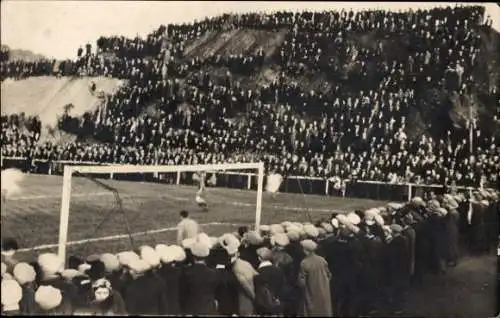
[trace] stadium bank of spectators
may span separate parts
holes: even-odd
[[[411,109],[428,107],[439,99],[431,97],[441,90],[465,96],[475,84],[473,75],[479,52],[479,29],[483,24],[484,9],[480,7],[449,7],[406,12],[366,11],[317,12],[226,15],[189,24],[161,26],[144,39],[119,37],[99,38],[96,56],[88,45],[78,51],[78,58],[70,68],[74,74],[103,75],[129,79],[128,85],[106,100],[106,105],[76,121],[73,131],[82,137],[90,136],[103,143],[92,145],[80,143],[56,146],[47,144],[28,147],[33,158],[57,160],[84,160],[103,162],[149,164],[155,163],[186,164],[230,161],[243,158],[265,161],[267,170],[283,174],[394,182],[436,183],[479,186],[484,178],[489,186],[498,184],[498,141],[480,126],[474,130],[474,150],[469,152],[468,133],[447,123],[440,132],[410,136],[409,118]],[[247,28],[269,31],[288,29],[285,40],[272,57],[265,57],[262,48],[240,54],[185,57],[184,52],[189,42],[209,32],[238,29]],[[266,60],[280,64],[281,74],[267,86],[247,87],[241,80],[262,68]],[[330,88],[326,90],[314,90],[302,88],[299,78],[312,72],[324,72]],[[373,33],[373,43],[357,43],[360,35]],[[18,76],[21,68],[8,65],[7,77]],[[2,153],[11,153],[16,142],[2,143]],[[395,39],[403,44],[397,53],[390,41]],[[225,75],[206,71],[217,67]],[[153,108],[156,114],[143,114],[146,108]]]

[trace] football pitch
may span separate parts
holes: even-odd
[[[192,186],[98,179],[98,183],[84,177],[74,177],[72,183],[68,238],[68,253],[84,256],[93,253],[109,252],[113,253],[137,247],[143,244],[153,245],[161,243],[173,244],[175,239],[175,226],[179,220],[179,211],[186,210],[201,224],[204,231],[210,235],[219,235],[229,231],[236,231],[239,226],[254,227],[257,191],[222,188],[207,188],[206,195],[209,211],[204,213],[196,204],[194,199],[197,188]],[[8,197],[2,206],[2,235],[17,238],[26,256],[35,252],[57,250],[62,186],[62,176],[28,175],[21,183],[22,193]],[[334,212],[347,212],[385,204],[380,201],[322,196],[282,193],[274,197],[268,193],[263,194],[261,224],[279,223],[286,220],[295,221],[315,221]]]

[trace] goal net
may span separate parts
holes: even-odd
[[[64,169],[59,219],[59,233],[53,233],[58,239],[57,249],[60,256],[66,258],[67,254],[86,255],[105,252],[115,252],[139,247],[144,244],[152,245],[175,241],[175,227],[179,220],[179,212],[186,209],[194,217],[206,233],[216,235],[228,231],[236,231],[239,226],[259,226],[261,219],[264,167],[263,163],[236,163],[230,164],[167,166],[116,165],[86,166],[76,166],[66,165]],[[255,191],[232,191],[230,197],[226,189],[219,187],[219,183],[228,186],[224,179],[232,174],[240,176],[232,181],[236,187]],[[207,211],[196,201],[200,178],[205,179],[207,185],[201,197],[207,202]]]

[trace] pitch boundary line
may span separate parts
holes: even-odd
[[[151,234],[156,234],[176,230],[178,227],[169,227],[160,229],[147,231],[137,232],[129,234],[123,234],[94,238],[75,241],[67,242],[66,246],[82,245],[87,243],[116,240],[126,238],[130,236],[143,236]],[[59,246],[59,244],[45,244],[29,248],[25,248],[17,250],[17,252],[25,252],[55,248]],[[238,226],[239,224],[220,222],[210,222],[206,223],[200,224],[201,227],[206,226]]]

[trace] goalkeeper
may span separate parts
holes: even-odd
[[[196,173],[193,177],[194,180],[199,182],[199,188],[197,192],[196,191],[195,201],[198,206],[202,208],[204,212],[208,212],[208,208],[207,203],[205,199],[205,192],[206,184],[211,185],[215,185],[216,181],[214,173],[207,183],[207,176],[206,172],[199,172],[201,173]]]

